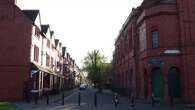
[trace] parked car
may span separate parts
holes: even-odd
[[[81,84],[79,88],[79,90],[84,90],[88,87],[84,84]]]

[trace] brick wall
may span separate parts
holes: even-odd
[[[0,4],[0,11],[4,13],[0,13],[0,54],[0,100],[21,100],[23,92],[24,82],[28,80],[30,65],[30,52],[31,36],[32,24],[29,19],[26,18],[17,6],[13,5],[5,4]]]

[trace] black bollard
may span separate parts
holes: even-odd
[[[26,95],[27,96],[26,99],[29,104],[30,102],[30,92],[28,91]]]
[[[37,93],[39,92],[35,93],[35,104],[38,104],[39,93]]]
[[[174,105],[174,99],[171,95],[170,104],[170,106],[173,107]]]
[[[49,93],[47,91],[46,96],[46,104],[49,105]]]
[[[135,103],[134,102],[134,94],[132,92],[131,99],[131,107],[134,107]]]
[[[81,97],[81,93],[79,91],[78,96],[78,104],[80,107]]]
[[[62,94],[62,105],[64,105],[64,91]]]
[[[96,108],[97,105],[97,91],[94,96],[94,104]]]
[[[154,95],[152,93],[152,100],[151,98],[152,103],[152,107],[154,107],[155,103]]]

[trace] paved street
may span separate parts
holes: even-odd
[[[81,106],[78,106],[78,90],[77,90],[65,97],[65,105],[61,106],[61,101],[58,100],[51,103],[50,104],[49,106],[46,105],[44,101],[40,101],[39,104],[35,105],[32,101],[30,104],[24,103],[17,103],[20,109],[25,110],[195,110],[194,108],[186,108],[182,106],[172,107],[170,107],[166,105],[159,105],[155,107],[152,107],[151,104],[149,104],[139,101],[137,101],[135,107],[131,107],[127,98],[123,97],[119,97],[119,104],[117,108],[114,107],[113,100],[113,95],[111,92],[107,91],[106,91],[102,94],[98,94],[97,101],[97,107],[94,106],[94,94],[96,91],[95,89],[89,88],[86,90],[79,91],[81,92]]]

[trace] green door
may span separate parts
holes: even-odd
[[[169,96],[175,98],[176,97],[180,97],[181,88],[180,85],[180,74],[177,68],[172,68],[169,70],[168,77],[168,82]]]
[[[160,68],[159,68],[152,70],[152,91],[155,97],[162,98],[163,98],[164,94],[164,92],[163,79]]]

